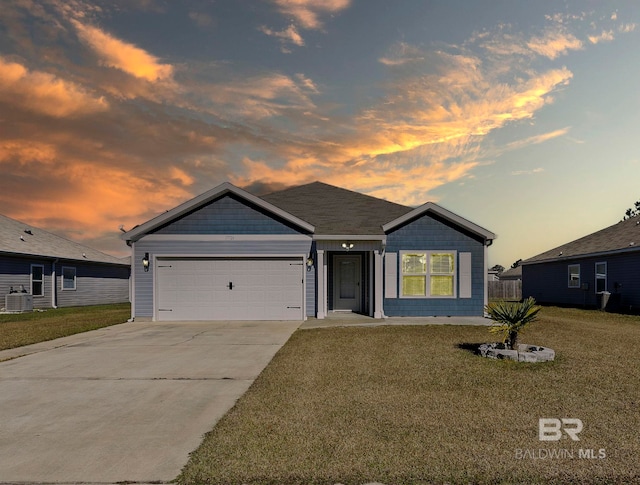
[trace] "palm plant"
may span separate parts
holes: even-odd
[[[503,337],[503,342],[509,350],[517,350],[518,338],[518,333],[522,331],[528,324],[536,320],[541,307],[537,306],[534,298],[530,297],[522,302],[511,302],[499,301],[490,303],[486,305],[485,310],[489,317],[495,322],[489,330],[494,333],[501,333]]]

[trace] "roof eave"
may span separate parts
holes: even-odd
[[[634,247],[622,248],[613,250],[579,254],[574,255],[543,259],[533,261],[529,260],[522,261],[520,265],[529,265],[554,262],[571,261],[577,259],[600,257],[608,256],[612,255],[630,253],[640,251],[640,246],[632,246]]]
[[[428,202],[422,205],[398,218],[383,225],[381,229],[386,233],[407,222],[428,212],[432,212],[449,221],[479,236],[488,241],[491,241],[497,238],[496,234],[432,202]]]
[[[263,209],[276,215],[310,233],[315,232],[315,227],[307,222],[269,203],[264,200],[245,191],[227,182],[218,186],[148,221],[121,235],[120,238],[128,242],[132,241],[135,242],[149,232],[207,203],[228,193],[232,193],[253,204]]]

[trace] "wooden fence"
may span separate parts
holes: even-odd
[[[488,282],[488,296],[490,300],[495,299],[518,301],[522,299],[522,280],[504,280],[502,281],[492,281]]]

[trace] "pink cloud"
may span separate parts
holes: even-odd
[[[76,83],[62,79],[54,75],[40,71],[31,71],[20,63],[7,61],[0,56],[0,101],[34,112],[58,118],[73,117],[104,111],[108,109],[109,105],[103,97],[93,95],[87,89]]]

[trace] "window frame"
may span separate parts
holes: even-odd
[[[567,279],[568,288],[573,289],[581,289],[581,267],[579,263],[577,264],[569,264],[567,267],[567,275],[568,281]],[[576,280],[572,280],[572,274],[576,274],[576,272],[572,273],[571,268],[577,268],[577,284],[571,284]]]
[[[45,297],[45,269],[44,264],[34,263],[30,265],[30,292],[33,297]],[[41,279],[34,279],[34,268],[39,267],[41,271]],[[34,293],[34,283],[40,283],[41,291],[40,293]]]
[[[606,261],[595,262],[594,268],[595,282],[595,293],[598,294],[608,291],[607,288],[607,275],[608,269]],[[603,279],[604,283],[604,289],[599,291],[598,288],[598,281]],[[598,273],[598,265],[604,265],[604,273]]]
[[[68,266],[62,266],[61,271],[61,291],[75,291],[77,288],[77,271],[76,267]],[[67,280],[70,278],[65,278],[65,270],[73,270],[73,287],[68,287],[70,288],[65,287],[65,280]]]
[[[458,254],[457,250],[400,250],[398,260],[399,268],[399,297],[405,299],[453,299],[457,298],[458,272]],[[405,276],[425,276],[425,295],[405,295],[403,280]],[[405,273],[403,265],[404,256],[410,254],[425,255],[426,260],[424,273]],[[431,295],[431,278],[438,276],[452,276],[452,295]],[[453,267],[451,273],[431,273],[431,257],[435,254],[450,254]]]

